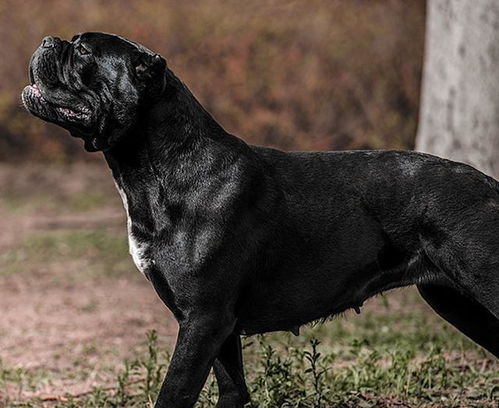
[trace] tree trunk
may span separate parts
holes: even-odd
[[[416,144],[416,149],[470,164],[490,175],[499,178],[499,0],[428,0],[426,36],[426,44],[419,128]]]

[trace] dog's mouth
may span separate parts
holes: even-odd
[[[22,93],[22,101],[27,110],[43,119],[60,124],[77,124],[84,125],[88,123],[91,117],[91,110],[86,107],[80,107],[76,109],[72,107],[61,105],[50,100],[37,84],[34,83],[25,87]]]

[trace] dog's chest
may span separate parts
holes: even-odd
[[[122,199],[127,218],[128,241],[129,245],[129,252],[138,270],[147,277],[146,272],[154,262],[149,255],[151,243],[146,240],[139,240],[133,233],[133,221],[130,215],[128,199],[122,188],[117,183],[116,185],[117,189]]]

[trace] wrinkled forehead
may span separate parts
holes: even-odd
[[[142,52],[153,53],[149,50],[141,45],[126,39],[118,35],[98,32],[84,32],[86,33],[77,34],[72,38],[72,42],[76,44],[81,42],[86,46],[91,48],[92,52],[104,54],[117,54],[122,55],[139,51]]]

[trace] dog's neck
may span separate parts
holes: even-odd
[[[154,102],[143,108],[139,115],[139,119],[133,130],[119,141],[116,146],[105,153],[105,157],[116,179],[125,179],[139,173],[142,179],[147,178],[149,183],[153,177],[171,176],[180,167],[192,166],[193,171],[214,155],[236,155],[249,150],[247,146],[240,140],[226,132],[201,105],[187,88],[170,70],[165,73],[165,86],[160,95],[156,97]]]
[[[120,192],[126,199],[126,206],[134,224],[141,224],[144,230],[151,232],[165,227],[172,221],[169,216],[155,214],[156,210],[165,213],[169,201],[175,201],[175,206],[188,206],[189,197],[200,187],[200,183],[209,183],[209,179],[216,179],[231,166],[235,166],[241,156],[250,156],[254,153],[243,141],[225,132],[222,128],[197,101],[185,86],[172,73],[168,71],[166,86],[156,102],[145,108],[141,114],[135,130],[118,142],[115,147],[104,153]]]

